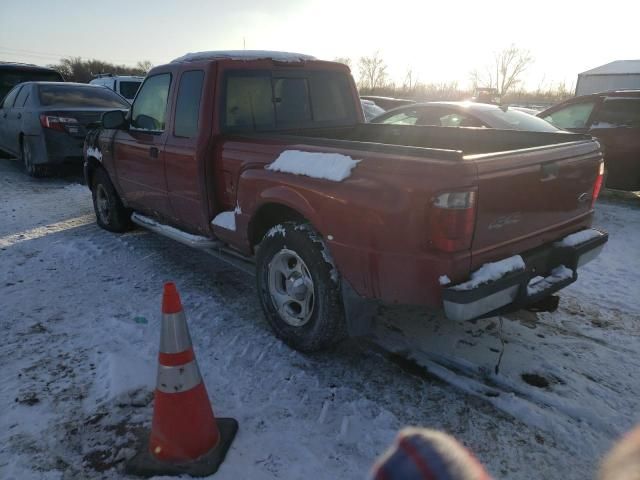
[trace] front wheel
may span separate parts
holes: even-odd
[[[92,194],[94,209],[98,225],[106,230],[114,232],[124,232],[130,229],[131,225],[130,218],[130,211],[124,207],[106,171],[100,168],[94,174],[92,189]]]
[[[264,237],[259,246],[256,258],[257,283],[261,304],[266,317],[277,336],[294,349],[307,352],[325,349],[337,343],[346,336],[346,325],[338,274],[321,237],[310,225],[286,222],[271,229]]]

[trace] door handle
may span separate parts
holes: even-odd
[[[17,116],[18,119],[21,119],[22,117],[21,113],[18,113]]]
[[[6,118],[7,117],[7,113],[5,111],[3,114],[3,118]]]
[[[157,147],[150,147],[149,152],[150,157],[153,158],[158,158],[158,154],[159,152]]]

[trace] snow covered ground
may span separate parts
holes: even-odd
[[[609,231],[612,238],[601,256],[579,272],[579,281],[564,291],[558,312],[537,314],[526,312],[459,325],[437,315],[411,308],[383,308],[380,314],[375,341],[349,341],[330,353],[306,356],[291,350],[272,336],[258,306],[253,278],[199,252],[140,229],[118,236],[95,226],[88,189],[76,183],[76,178],[33,180],[23,175],[15,162],[0,159],[0,364],[0,479],[30,479],[123,478],[122,464],[132,454],[136,433],[149,424],[159,336],[160,297],[164,280],[175,280],[182,295],[200,367],[217,415],[236,417],[241,429],[216,479],[365,478],[375,457],[388,447],[398,429],[409,424],[448,431],[470,447],[496,478],[591,478],[599,458],[620,434],[640,421],[637,400],[640,396],[640,290],[637,280],[640,269],[637,241],[640,231],[640,207],[601,202],[595,223]]]

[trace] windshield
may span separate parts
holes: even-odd
[[[481,112],[487,123],[493,128],[543,132],[558,132],[559,129],[542,119],[523,112],[511,109],[504,111],[499,108],[487,110]]]
[[[135,96],[142,82],[140,81],[121,81],[119,85],[120,94],[127,99],[132,100]]]
[[[39,85],[39,95],[41,106],[74,107],[116,108],[129,108],[129,104],[117,94],[105,88],[99,87],[71,85],[59,84],[61,85]]]
[[[224,128],[228,131],[262,131],[282,129],[354,125],[358,118],[349,76],[345,73],[330,71],[316,71],[310,70],[297,72],[257,71],[230,71],[226,78],[226,90],[222,112]]]
[[[45,70],[41,71],[28,69],[20,70],[12,68],[8,70],[4,70],[0,67],[0,100],[17,84],[30,81],[45,81],[60,82],[64,81],[60,74],[58,72]]]

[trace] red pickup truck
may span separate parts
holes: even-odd
[[[279,52],[243,51],[190,54],[150,70],[128,114],[118,111],[104,113],[101,128],[88,135],[85,144],[85,178],[92,191],[98,225],[110,231],[125,232],[132,222],[255,271],[259,296],[265,315],[277,335],[294,348],[307,351],[330,346],[345,335],[366,331],[376,301],[443,307],[448,318],[461,321],[520,308],[546,297],[577,279],[577,268],[598,255],[607,239],[607,234],[590,228],[604,170],[600,145],[589,136],[575,134],[364,123],[358,93],[347,66],[300,55]]]

